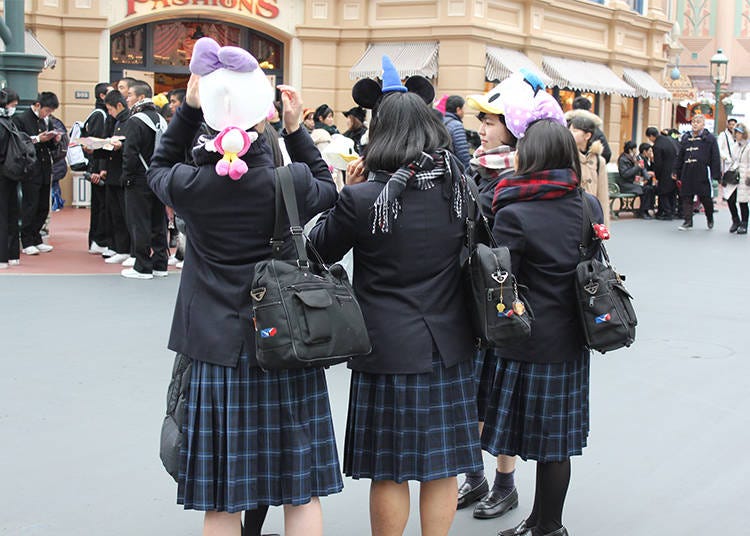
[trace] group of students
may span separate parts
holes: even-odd
[[[166,129],[166,123],[152,98],[152,89],[148,83],[130,78],[119,80],[116,86],[104,82],[95,85],[96,107],[84,122],[81,132],[82,136],[106,139],[116,137],[109,147],[88,151],[88,173],[92,184],[91,207],[89,234],[89,253],[103,255],[107,264],[122,264],[121,276],[133,279],[150,279],[167,276],[170,257],[168,230],[168,213],[163,205],[153,194],[147,184],[146,173],[156,142],[158,133]],[[171,106],[176,108],[180,94],[176,94]]]
[[[467,99],[480,115],[482,145],[471,160],[472,175],[466,176],[450,151],[450,135],[429,107],[435,94],[428,81],[411,76],[404,84],[384,60],[383,82],[357,83],[352,98],[373,112],[365,155],[349,165],[344,188],[338,193],[329,171],[302,122],[303,102],[294,87],[282,86],[282,132],[302,223],[323,212],[308,238],[327,264],[354,250],[353,286],[372,342],[372,353],[350,360],[351,381],[343,466],[345,476],[370,480],[370,518],[372,535],[402,535],[410,514],[409,481],[418,481],[421,534],[447,535],[459,504],[484,499],[482,448],[512,465],[515,456],[537,462],[536,492],[532,510],[521,525],[499,532],[504,536],[566,536],[561,515],[570,477],[570,457],[581,454],[589,432],[589,358],[575,304],[574,280],[586,194],[580,188],[581,166],[578,148],[560,108],[534,76],[520,72],[487,94]],[[208,142],[193,149],[194,162],[185,165],[182,158],[203,123],[218,123],[202,112],[201,97],[210,81],[193,73],[184,104],[177,111],[151,162],[147,181],[159,199],[179,212],[187,223],[188,241],[168,348],[191,358],[193,365],[186,391],[186,413],[178,485],[178,504],[205,512],[204,535],[239,534],[244,512],[244,535],[258,535],[269,506],[284,505],[285,535],[322,535],[322,512],[319,498],[344,489],[323,369],[260,370],[255,355],[255,336],[248,301],[254,263],[270,257],[275,216],[273,139],[260,135],[242,157],[249,170],[237,181],[217,174],[215,163],[221,158]],[[498,243],[510,249],[514,274],[526,286],[536,316],[530,339],[477,353],[461,276],[468,197],[467,179],[478,182],[479,203]],[[243,95],[267,96],[266,77],[248,77],[237,90]],[[512,471],[496,475],[495,497],[513,487]],[[251,134],[269,128],[263,117],[253,117]],[[457,475],[469,475],[459,493]],[[241,63],[259,66],[250,53]],[[604,218],[596,202],[595,220]]]
[[[15,113],[20,100],[19,95],[10,88],[0,89],[0,269],[21,265],[20,254],[33,255],[50,252],[55,248],[43,240],[44,228],[49,216],[51,193],[56,164],[62,162],[65,175],[67,169],[64,162],[67,149],[67,132],[61,121],[51,114],[60,106],[56,94],[49,92],[41,92],[29,108],[20,114]],[[4,167],[9,141],[14,132],[19,132],[33,143],[35,159],[24,177],[9,176]]]

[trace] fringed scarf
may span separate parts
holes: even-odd
[[[400,198],[406,188],[410,184],[418,190],[428,190],[435,187],[439,181],[443,183],[443,191],[446,199],[451,199],[452,212],[457,217],[461,217],[463,212],[463,201],[466,190],[466,184],[465,179],[456,160],[446,150],[439,150],[430,155],[433,161],[427,165],[420,166],[414,162],[404,165],[391,175],[372,207],[372,232],[390,233],[392,224],[398,217],[402,209]],[[367,180],[374,181],[377,174],[371,173]]]
[[[579,186],[579,179],[571,169],[555,169],[536,172],[530,174],[501,179],[496,186],[492,207],[493,214],[506,205],[520,201],[543,200],[555,199],[564,196]]]
[[[476,150],[470,162],[471,169],[475,174],[478,173],[480,177],[490,182],[497,178],[507,170],[514,168],[514,158],[515,154],[514,149],[506,145],[502,145],[485,151],[481,146]]]

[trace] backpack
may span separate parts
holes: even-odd
[[[8,121],[0,121],[3,126],[8,132],[8,141],[1,169],[2,175],[11,180],[19,182],[24,182],[30,179],[32,168],[35,164],[37,159],[34,144],[29,136],[25,133],[20,131]]]
[[[167,121],[160,115],[158,115],[159,119],[159,125],[157,126],[145,112],[138,112],[131,117],[137,118],[149,127],[149,128],[155,132],[154,145],[152,155],[155,153],[159,145],[163,134],[167,128]],[[148,170],[149,166],[142,155],[139,152],[139,158],[145,169]]]
[[[581,320],[587,347],[602,353],[624,347],[628,347],[634,342],[637,319],[631,301],[633,297],[624,286],[625,276],[617,273],[611,264],[602,240],[595,231],[590,205],[586,195],[581,191],[583,207],[582,237],[579,247],[579,262],[576,268],[575,285],[579,315]]]
[[[83,146],[75,145],[67,149],[66,160],[72,171],[87,171],[89,162],[83,150]],[[89,121],[95,114],[99,113],[103,115],[106,122],[107,113],[99,108],[95,108],[83,122],[79,121],[74,122],[70,130],[69,137],[70,141],[73,142],[84,136],[87,136],[86,127]]]

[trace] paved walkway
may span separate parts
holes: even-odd
[[[640,323],[634,347],[593,358],[591,388],[592,432],[583,456],[575,459],[564,521],[572,536],[674,536],[716,534],[747,535],[746,506],[750,460],[745,454],[750,440],[750,405],[748,401],[750,358],[746,336],[750,290],[750,237],[730,235],[727,210],[721,211],[714,231],[705,230],[705,218],[696,215],[693,231],[677,232],[678,222],[624,220],[614,222],[610,252],[635,296]],[[176,273],[163,280],[137,281],[113,276],[17,276],[64,256],[63,233],[54,226],[68,215],[77,218],[86,212],[54,214],[52,240],[58,249],[0,277],[0,338],[2,342],[0,384],[0,531],[3,536],[200,536],[202,514],[184,511],[175,504],[176,486],[158,462],[158,439],[173,356],[165,347],[179,278]],[[345,492],[323,500],[326,535],[368,535],[368,482],[345,479]],[[520,463],[517,471],[521,506],[500,520],[474,521],[470,510],[458,511],[451,536],[493,536],[499,529],[514,525],[531,509],[534,481],[534,463]],[[335,424],[342,453],[349,374],[345,367],[333,367],[328,375]],[[282,532],[282,509],[274,508],[265,527],[268,532]],[[419,535],[416,494],[406,535]],[[100,271],[101,262],[79,252],[74,257]],[[84,252],[85,238],[69,242]],[[485,455],[486,470],[493,471],[493,459]]]

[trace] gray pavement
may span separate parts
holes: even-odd
[[[717,214],[717,228],[707,232],[703,216],[696,216],[692,232],[678,232],[678,222],[614,221],[609,249],[617,267],[628,275],[627,285],[635,295],[640,324],[634,347],[593,358],[591,388],[592,432],[583,456],[575,459],[564,519],[572,536],[750,534],[744,515],[750,465],[745,450],[750,441],[748,392],[750,363],[747,340],[750,254],[750,237],[730,235],[727,209]],[[173,274],[165,280],[133,281],[114,276],[0,276],[0,534],[16,536],[160,535],[201,535],[201,513],[183,511],[175,502],[176,485],[162,469],[158,456],[158,439],[173,356],[165,347],[179,277]],[[323,499],[326,535],[368,535],[368,482],[345,479],[344,493]],[[521,499],[520,507],[499,520],[473,520],[470,509],[458,512],[451,535],[491,535],[518,522],[529,512],[533,495],[534,463],[519,463],[517,481]],[[342,452],[349,373],[342,365],[328,371],[335,424]],[[270,512],[266,532],[283,532],[281,508]],[[416,488],[413,488],[412,515],[406,535],[419,535]],[[486,469],[493,471],[493,459],[485,454]]]

